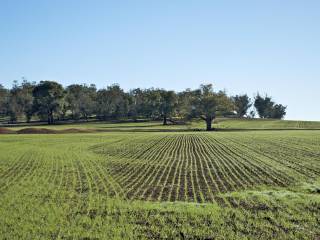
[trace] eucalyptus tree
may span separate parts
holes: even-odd
[[[10,89],[9,94],[7,100],[7,113],[10,117],[10,121],[12,122],[16,122],[18,118],[18,117],[22,117],[24,115],[27,122],[30,122],[33,112],[33,97],[32,92],[35,85],[35,83],[28,82],[27,80],[23,78],[23,80],[21,84],[18,83],[18,81],[14,81],[13,87]]]
[[[54,81],[42,81],[34,87],[33,92],[34,101],[33,102],[34,111],[37,113],[40,118],[40,119],[45,118],[47,119],[48,124],[53,124],[54,122],[54,114],[59,112],[59,111],[62,106],[62,102],[64,95],[64,90],[61,84],[58,83]]]
[[[109,85],[106,89],[102,89],[97,92],[97,114],[100,119],[105,119],[103,120],[111,119],[115,119],[121,117],[128,117],[129,95],[122,90],[119,85],[115,84],[110,86]]]
[[[275,104],[273,107],[271,115],[272,118],[276,119],[280,119],[284,118],[284,117],[286,114],[286,108],[288,107],[281,104]]]
[[[232,96],[232,100],[234,104],[235,110],[237,114],[237,117],[241,117],[239,118],[246,116],[248,111],[252,105],[251,100],[248,96],[249,95],[245,94],[243,95],[237,95],[233,97]]]
[[[96,108],[96,89],[95,85],[91,85],[89,86],[85,85],[73,84],[66,88],[66,93],[65,100],[67,105],[67,109],[71,111],[72,118],[75,119],[83,118],[86,119],[91,115],[93,114]]]
[[[160,93],[160,97],[159,112],[163,120],[163,125],[167,125],[167,119],[172,116],[177,106],[177,96],[175,92],[173,91],[160,90],[159,93]]]
[[[270,118],[271,116],[271,114],[274,103],[272,100],[272,98],[266,95],[267,96],[263,97],[259,94],[257,94],[255,98],[254,105],[260,118]]]
[[[256,98],[255,96],[254,106],[256,109],[260,118],[269,118],[282,119],[286,114],[286,109],[287,107],[281,104],[276,104],[272,99],[272,98],[266,95],[265,97],[260,96],[260,94],[257,94]]]
[[[212,123],[218,114],[222,114],[228,112],[230,112],[233,108],[233,104],[231,99],[227,95],[224,91],[214,92],[212,84],[208,84],[206,85],[201,85],[199,89],[195,90],[192,95],[191,102],[191,109],[192,113],[199,117],[206,122],[206,130],[211,132],[212,128]]]
[[[9,90],[4,87],[4,86],[0,84],[0,116],[5,116],[7,113],[7,106],[9,95]]]

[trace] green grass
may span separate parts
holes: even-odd
[[[125,122],[121,123],[99,122],[78,123],[50,125],[45,124],[37,125],[14,125],[8,128],[15,131],[27,128],[43,128],[57,130],[75,129],[86,130],[94,132],[158,132],[169,131],[173,132],[182,131],[186,131],[205,130],[205,121],[195,120],[183,125],[173,125],[163,126],[161,121],[139,122]],[[213,126],[217,129],[222,131],[239,130],[311,130],[320,130],[320,121],[292,121],[286,120],[264,119],[235,119],[219,118],[214,121]]]
[[[123,124],[93,124],[78,124],[85,128],[121,127],[123,131],[92,133],[64,134],[0,135],[0,238],[6,239],[198,239],[317,239],[320,235],[319,225],[320,215],[320,131],[292,131],[204,132],[138,132],[124,130],[128,128],[144,128],[157,129],[161,127],[155,123]],[[69,126],[53,126],[61,129]],[[222,120],[219,124],[228,123]]]
[[[320,129],[320,122],[318,121],[302,121],[286,120],[264,119],[218,119],[218,125],[216,125],[220,128],[241,129],[275,129],[279,130],[286,129]]]

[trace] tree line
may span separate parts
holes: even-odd
[[[155,88],[144,89],[138,88],[125,92],[118,84],[114,84],[102,89],[97,89],[95,85],[78,84],[74,84],[64,87],[59,83],[54,81],[42,81],[38,83],[28,81],[24,78],[21,83],[15,80],[11,89],[7,89],[0,84],[0,116],[9,118],[10,123],[15,123],[19,118],[24,117],[28,123],[34,116],[41,121],[45,121],[49,124],[59,121],[69,119],[78,120],[82,119],[95,118],[99,120],[124,119],[122,118],[137,120],[142,118],[145,119],[162,120],[164,125],[170,123],[178,123],[179,119],[184,121],[199,118],[205,121],[207,130],[212,130],[212,123],[217,116],[231,117],[232,116],[241,118],[246,117],[254,118],[256,113],[262,118],[271,118],[282,119],[286,113],[286,106],[274,102],[271,97],[267,96],[256,95],[253,100],[249,98],[247,94],[232,96],[228,96],[225,91],[214,91],[212,84],[202,85],[197,89],[188,89],[178,92]]]

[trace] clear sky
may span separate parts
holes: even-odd
[[[0,0],[0,83],[10,88],[13,80],[24,77],[31,81],[55,80],[65,85],[76,83],[94,83],[99,88],[118,82],[125,90],[137,87],[147,88],[151,86],[177,90],[197,87],[202,83],[213,83],[217,89],[226,89],[229,94],[246,93],[250,96],[257,92],[269,94],[278,102],[288,106],[286,119],[320,120],[320,0],[227,0],[215,1],[161,0],[157,1],[149,0],[115,1],[99,0]]]

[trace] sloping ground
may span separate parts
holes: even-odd
[[[316,239],[320,236],[319,222],[320,216],[320,160],[320,131],[271,131],[269,132],[255,132],[175,133],[118,133],[49,135],[2,135],[0,141],[0,236],[5,239],[160,239]]]
[[[217,122],[217,127],[223,129],[272,129],[276,130],[289,129],[316,129],[320,130],[320,122],[318,121],[301,121],[287,120],[265,119],[218,119]]]

